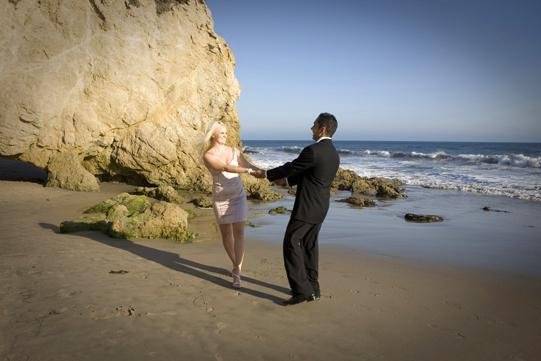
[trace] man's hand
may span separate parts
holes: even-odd
[[[265,178],[265,171],[260,169],[258,170],[254,170],[256,171],[252,172],[252,175],[257,178]]]
[[[282,178],[278,179],[272,182],[275,184],[279,186],[286,187],[287,185],[287,183],[286,178]]]

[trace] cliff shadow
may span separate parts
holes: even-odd
[[[0,158],[0,180],[11,181],[23,181],[37,183],[44,185],[46,183],[48,176],[46,171],[31,164],[19,160],[6,158]]]
[[[225,276],[230,278],[230,271],[220,267],[208,265],[181,257],[176,253],[161,250],[144,245],[139,244],[129,240],[111,238],[101,233],[92,231],[73,233],[105,245],[133,253],[135,255],[176,271],[195,277],[225,288],[230,289],[259,298],[269,300],[275,303],[280,304],[284,299],[267,293],[245,287],[247,282],[248,283],[275,290],[290,295],[289,289],[250,277],[242,276],[244,286],[238,290],[231,287],[231,281],[218,276]],[[42,228],[51,230],[56,233],[60,233],[59,228],[55,225],[47,223],[38,223]]]

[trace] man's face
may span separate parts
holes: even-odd
[[[320,135],[320,130],[319,126],[315,120],[314,123],[312,127],[311,128],[312,134],[312,138],[315,142],[316,141],[319,139]]]

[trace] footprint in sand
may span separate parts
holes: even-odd
[[[298,360],[301,358],[298,355],[291,353],[288,354],[288,359],[291,360]]]
[[[122,305],[120,305],[115,308],[115,310],[118,315],[131,316],[136,315],[136,309],[135,307],[131,305],[126,307]]]
[[[58,296],[59,296],[62,298],[67,298],[75,296],[81,293],[82,293],[82,291],[76,290],[63,289],[59,289],[57,292]]]
[[[446,300],[445,303],[450,306],[458,310],[462,310],[462,305],[458,302],[450,301]]]
[[[33,292],[30,290],[24,290],[19,293],[19,294],[22,298],[23,302],[29,303],[33,301],[30,300],[34,297],[34,292]]]
[[[214,312],[214,308],[209,302],[207,298],[204,294],[197,295],[199,296],[194,297],[193,301],[192,301],[194,305],[204,310],[209,313],[210,313]]]
[[[221,334],[222,330],[226,328],[227,326],[226,324],[222,322],[218,322],[216,325],[216,329],[217,328],[215,332],[217,334]]]
[[[111,270],[110,269],[109,274],[125,274],[129,273],[129,271],[121,269],[119,270]]]

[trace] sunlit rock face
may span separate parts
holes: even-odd
[[[239,86],[234,74],[234,58],[226,42],[214,32],[211,14],[205,3],[199,0],[7,0],[0,3],[0,155],[29,162],[49,172],[49,185],[78,190],[96,190],[99,186],[97,179],[119,178],[137,183],[168,184],[178,188],[208,188],[208,176],[200,160],[202,138],[208,123],[219,119],[228,125],[230,142],[237,145],[239,141],[238,125],[235,103],[239,95]]]

